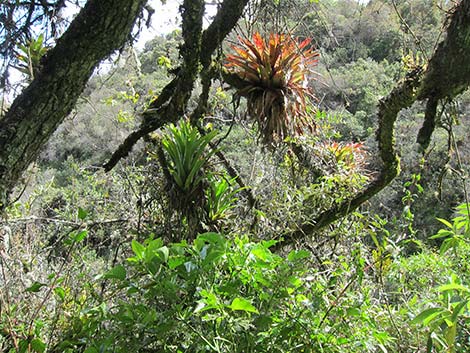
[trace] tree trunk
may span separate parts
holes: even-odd
[[[58,126],[71,111],[97,65],[114,51],[122,46],[129,37],[136,20],[141,13],[146,0],[89,0],[65,33],[58,41],[55,47],[51,49],[43,61],[41,70],[35,79],[14,102],[0,123],[0,211],[6,207],[9,194],[29,164],[37,158],[41,149]]]

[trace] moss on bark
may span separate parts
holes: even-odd
[[[13,103],[11,107],[0,122],[0,209],[4,208],[8,201],[9,194],[30,163],[37,158],[42,147],[66,116],[70,113],[93,71],[100,61],[122,46],[128,38],[136,19],[141,12],[146,0],[89,0],[70,26],[44,60],[42,69],[34,80]]]
[[[187,5],[183,5],[185,11],[190,10],[183,19],[183,28],[185,43],[181,52],[184,62],[176,78],[164,88],[158,99],[150,105],[148,109],[142,113],[144,121],[138,130],[131,133],[113,154],[109,161],[103,166],[106,171],[110,170],[118,163],[121,158],[125,158],[139,139],[171,122],[175,122],[185,113],[184,109],[186,102],[181,94],[189,95],[197,77],[197,73],[202,69],[203,76],[210,68],[212,57],[216,49],[222,42],[228,33],[233,29],[241,15],[248,0],[224,0],[221,5],[213,21],[203,33],[201,39],[197,38],[193,43],[189,43],[192,39],[192,26],[187,24],[191,21],[197,21],[194,16],[197,12],[197,7],[192,7],[193,1],[188,1]],[[197,43],[201,44],[199,48],[195,47]]]

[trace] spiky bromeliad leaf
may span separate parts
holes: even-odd
[[[200,135],[196,128],[192,127],[190,123],[182,121],[178,127],[172,124],[168,127],[167,131],[162,140],[162,145],[164,149],[168,154],[170,163],[169,168],[170,172],[173,177],[175,182],[182,192],[186,192],[191,193],[191,191],[197,189],[202,179],[201,171],[207,161],[214,153],[214,151],[206,153],[207,146],[217,133],[213,131],[203,136]]]
[[[190,231],[197,231],[196,228],[203,216],[206,201],[205,194],[205,183],[207,183],[207,176],[204,170],[208,161],[216,151],[208,151],[206,147],[213,140],[217,133],[215,130],[203,135],[187,121],[183,121],[177,126],[172,124],[166,128],[161,140],[161,145],[168,158],[164,158],[163,162],[166,166],[170,175],[168,179],[167,191],[169,198],[170,207],[185,217]]]
[[[289,35],[279,34],[271,34],[268,40],[263,39],[259,33],[255,33],[251,41],[245,38],[239,38],[239,45],[232,46],[234,54],[228,55],[225,65],[229,72],[236,75],[244,83],[238,89],[237,94],[248,99],[248,115],[257,122],[263,142],[268,145],[281,141],[288,136],[301,135],[306,128],[313,132],[314,124],[307,112],[307,105],[310,98],[315,98],[307,85],[311,67],[317,63],[319,54],[310,47],[311,39],[300,42]]]

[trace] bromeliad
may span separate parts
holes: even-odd
[[[248,102],[248,115],[257,122],[262,140],[267,146],[279,142],[290,136],[301,135],[305,129],[313,131],[314,123],[308,113],[308,106],[309,98],[315,98],[308,86],[308,81],[312,66],[317,64],[319,53],[311,47],[311,39],[306,39],[301,42],[289,35],[281,34],[271,34],[268,40],[263,39],[259,33],[254,33],[252,41],[239,37],[240,44],[231,46],[236,53],[227,56],[225,66],[229,72],[238,78],[237,95],[246,97]]]

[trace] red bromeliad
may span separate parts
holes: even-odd
[[[271,34],[268,40],[263,39],[259,33],[254,33],[252,41],[239,37],[240,44],[231,46],[236,53],[227,56],[226,68],[238,77],[241,81],[237,94],[248,99],[248,115],[258,123],[263,143],[270,144],[281,141],[288,136],[301,135],[306,127],[312,132],[314,128],[313,121],[308,114],[308,98],[315,98],[308,86],[308,81],[312,66],[317,64],[319,53],[310,47],[311,39],[307,39],[300,42],[289,35],[281,34]]]

